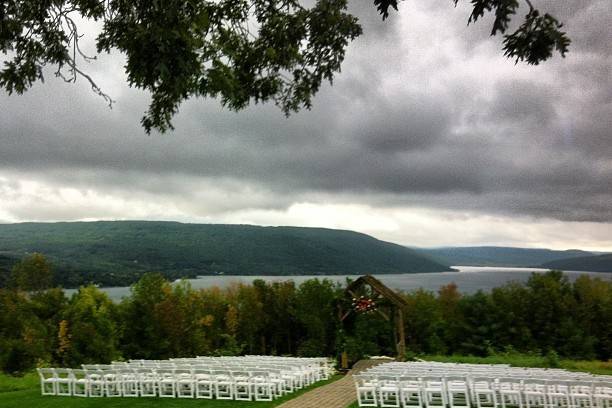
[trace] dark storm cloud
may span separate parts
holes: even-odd
[[[405,100],[372,99],[369,107],[364,109],[363,115],[357,116],[353,122],[348,125],[347,132],[356,136],[365,148],[372,151],[387,154],[400,153],[406,151],[425,149],[438,143],[449,130],[452,118],[449,106],[445,103],[426,95]]]
[[[557,119],[556,115],[554,102],[556,96],[554,90],[544,85],[525,80],[500,80],[496,85],[494,98],[485,114],[487,118],[492,118],[496,121],[506,121],[513,125],[520,125],[526,122],[536,125],[545,126]]]
[[[359,6],[356,10],[364,26],[365,35],[352,44],[344,66],[333,87],[325,87],[317,97],[312,111],[303,111],[287,119],[273,106],[255,106],[237,114],[220,109],[217,101],[194,100],[184,104],[175,120],[176,130],[173,134],[145,136],[138,122],[149,100],[146,94],[125,88],[120,57],[104,57],[112,63],[96,67],[93,73],[118,102],[112,112],[81,83],[71,86],[51,79],[23,96],[0,96],[0,174],[10,179],[0,186],[1,198],[16,194],[12,176],[43,182],[54,192],[66,185],[121,197],[134,197],[144,202],[181,203],[197,214],[253,208],[284,208],[297,201],[319,199],[393,206],[406,205],[584,221],[612,222],[612,82],[610,49],[603,46],[611,31],[602,1],[571,1],[562,7],[559,2],[541,2],[542,7],[560,15],[575,43],[566,61],[559,58],[538,67],[516,66],[500,57],[500,38],[488,39],[489,24],[486,20],[466,29],[466,7],[403,3],[399,13],[383,24],[372,7]],[[17,216],[27,219],[28,209],[25,205]],[[55,215],[52,201],[45,211]]]

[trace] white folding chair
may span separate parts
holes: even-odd
[[[103,374],[101,370],[85,368],[84,370],[86,376],[88,389],[88,393],[89,397],[104,397],[105,393],[105,383]]]
[[[214,379],[215,393],[217,399],[224,400],[232,400],[234,397],[234,389],[233,380],[228,370],[214,370],[212,373]]]
[[[474,377],[472,380],[472,395],[475,403],[478,408],[497,408],[497,398],[495,388],[495,384],[494,379],[486,377]]]
[[[250,379],[253,391],[253,396],[256,401],[270,401],[274,398],[275,392],[274,394],[275,385],[272,381],[268,373],[264,371],[252,371],[250,374]]]
[[[192,370],[187,368],[178,368],[174,370],[176,382],[176,390],[178,398],[194,398],[195,394],[195,380],[193,376]]]
[[[140,397],[140,380],[137,372],[131,369],[127,366],[121,365],[125,368],[120,368],[117,372],[120,380],[120,384],[122,388],[122,397]]]
[[[377,387],[377,383],[375,377],[367,375],[361,374],[359,375],[353,375],[353,380],[354,378],[356,388],[358,403],[360,407],[378,407]]]
[[[197,398],[212,399],[214,396],[214,379],[209,370],[204,368],[194,368],[193,372],[195,383],[195,397]]]
[[[158,379],[156,372],[149,368],[143,368],[134,369],[138,383],[139,391],[141,397],[157,397]]]
[[[294,376],[294,385],[295,389],[302,389],[303,387],[307,385],[306,382],[306,376],[303,370],[298,367],[293,366],[289,366],[292,371],[292,375]]]
[[[551,408],[567,408],[570,406],[569,387],[569,382],[562,380],[547,380],[547,393],[548,403]]]
[[[421,382],[420,378],[416,377],[400,377],[399,380],[400,396],[401,406],[404,408],[419,408],[423,405],[422,401],[421,388]]]
[[[444,379],[439,376],[422,376],[423,388],[423,397],[425,404],[426,408],[446,408],[447,401],[447,397],[445,387]]]
[[[379,399],[378,401],[381,407],[400,407],[400,388],[398,378],[394,376],[386,375],[381,375],[377,377],[378,388],[377,386]]]
[[[468,380],[464,377],[460,376],[446,376],[444,379],[445,385],[448,404],[451,408],[471,408]]]
[[[589,408],[593,407],[593,383],[586,381],[570,381],[569,385],[569,394],[571,406],[574,408]]]
[[[609,382],[605,381],[595,381],[593,384],[593,402],[597,408],[612,408],[612,381]]]
[[[500,378],[498,381],[498,387],[499,401],[501,402],[502,408],[506,408],[507,405],[518,406],[516,407],[523,408],[522,385],[522,380],[519,378],[508,377],[506,378]]]
[[[87,376],[87,371],[80,369],[72,369],[72,392],[74,396],[84,397],[88,397],[89,389],[89,382]]]
[[[252,398],[252,388],[249,374],[247,371],[237,370],[230,370],[230,376],[232,381],[234,398],[236,400],[243,400],[250,401]]]
[[[275,397],[285,395],[283,394],[289,393],[288,388],[288,383],[283,376],[281,370],[275,369],[268,369],[267,372],[269,380],[273,385],[273,393]]]
[[[41,387],[41,395],[57,395],[57,376],[53,368],[36,368],[39,375]]]
[[[537,379],[533,379],[523,379],[523,396],[526,408],[543,408],[547,407],[548,398],[547,393],[547,384],[545,380]]]
[[[107,397],[122,397],[122,379],[117,370],[109,369],[111,370],[102,370],[104,381],[104,386]]]
[[[156,371],[157,375],[157,386],[159,397],[164,398],[176,398],[176,380],[174,374],[174,369],[166,368],[161,368]]]
[[[57,396],[72,396],[72,387],[73,383],[72,376],[72,369],[54,368],[56,374],[57,390]]]

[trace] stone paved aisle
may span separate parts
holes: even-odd
[[[355,387],[352,375],[368,368],[389,361],[387,360],[361,360],[355,364],[352,370],[343,378],[330,384],[317,388],[279,406],[277,408],[345,408],[356,400]]]

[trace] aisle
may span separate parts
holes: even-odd
[[[390,360],[361,360],[354,365],[352,370],[343,378],[330,384],[317,388],[285,403],[276,408],[345,408],[356,400],[355,386],[351,375],[371,367],[388,361]]]

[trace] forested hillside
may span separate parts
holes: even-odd
[[[591,256],[567,259],[550,262],[541,266],[544,268],[556,269],[570,271],[583,271],[606,272],[612,272],[612,254],[604,254],[606,255]]]
[[[548,262],[564,259],[594,255],[593,253],[579,250],[571,250],[559,251],[547,249],[516,248],[508,247],[498,247],[482,246],[480,247],[450,247],[427,249],[421,249],[422,252],[443,263],[450,265],[488,266],[503,267],[535,267]]]
[[[267,227],[240,225],[186,224],[169,222],[114,221],[110,222],[30,223],[0,225],[0,254],[20,258],[29,253],[41,252],[54,264],[56,281],[66,287],[72,287],[89,282],[110,286],[123,286],[135,282],[145,272],[158,271],[170,279],[212,274],[251,275],[274,275],[375,274],[449,271],[449,267],[403,246],[381,241],[367,235],[350,231],[313,228],[287,227]]]

